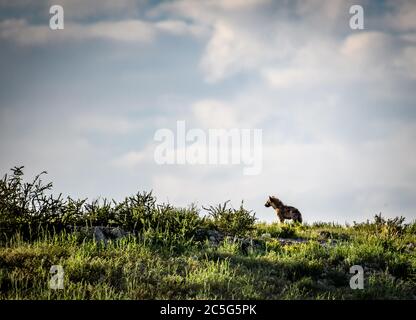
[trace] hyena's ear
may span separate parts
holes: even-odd
[[[273,196],[269,196],[269,199],[272,200],[273,198]]]

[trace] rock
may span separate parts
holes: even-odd
[[[91,238],[98,243],[104,243],[105,246],[108,240],[116,240],[120,239],[129,235],[130,233],[125,231],[118,227],[113,227],[97,226],[91,227],[81,226],[69,226],[68,228],[73,232],[84,238]]]
[[[300,238],[293,239],[281,238],[276,239],[283,245],[290,245],[300,243],[304,243],[308,241],[308,240]]]
[[[104,229],[104,234],[108,237],[114,239],[119,239],[125,237],[129,235],[129,233],[118,227],[110,227]]]
[[[93,232],[93,236],[95,241],[98,242],[104,242],[106,245],[106,241],[107,242],[103,232],[100,227],[94,227]]]
[[[223,242],[225,235],[220,232],[216,230],[202,229],[197,229],[195,233],[194,240],[197,241],[203,241],[208,240],[213,244],[218,245],[222,240]]]
[[[208,240],[210,244],[215,247],[219,246],[223,241],[228,241],[233,243],[237,243],[242,251],[242,252],[247,254],[251,250],[255,250],[265,246],[265,242],[262,240],[258,240],[250,238],[239,237],[233,236],[229,236],[219,231],[215,230],[202,229],[198,229],[195,234],[194,240],[202,242]]]

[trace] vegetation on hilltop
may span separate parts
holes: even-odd
[[[91,202],[51,196],[51,184],[43,184],[39,175],[31,182],[23,182],[23,167],[16,167],[0,181],[0,299],[416,299],[416,223],[405,224],[403,218],[387,219],[378,214],[373,221],[346,226],[330,223],[300,224],[256,223],[254,213],[241,206],[235,210],[228,203],[204,209],[209,213],[202,217],[198,207],[176,208],[169,204],[158,204],[152,193],[138,193],[119,202],[104,200]],[[104,243],[71,231],[73,226],[96,226],[119,227],[129,232],[127,236]],[[352,265],[361,265],[364,269],[364,290],[352,290],[349,285],[351,275],[349,271]],[[49,289],[51,265],[61,265],[64,270],[64,290]],[[201,230],[213,230],[224,237],[219,242],[197,237]],[[240,244],[247,241],[251,244],[248,249]]]

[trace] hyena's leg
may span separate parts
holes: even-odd
[[[293,221],[296,222],[302,223],[302,216],[300,212],[296,212],[298,213],[295,213],[293,217]]]
[[[280,223],[284,223],[285,219],[282,214],[279,210],[276,210],[277,215],[280,221]]]

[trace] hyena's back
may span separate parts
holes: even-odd
[[[283,210],[282,214],[285,219],[291,219],[294,221],[302,222],[302,216],[300,212],[297,208],[290,206],[285,206]]]

